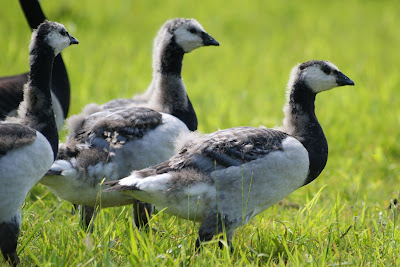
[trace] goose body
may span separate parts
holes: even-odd
[[[206,219],[210,210],[221,210],[232,218],[236,228],[242,221],[242,216],[245,209],[249,212],[245,214],[246,221],[289,194],[304,184],[304,179],[308,173],[309,160],[307,151],[301,143],[294,138],[281,132],[269,129],[248,127],[236,127],[215,132],[189,142],[172,158],[166,162],[142,171],[135,172],[128,178],[122,180],[118,183],[123,191],[124,186],[132,186],[132,180],[137,190],[132,193],[140,200],[152,203],[161,208],[167,208],[166,212],[178,216],[200,222]],[[257,192],[257,188],[263,188],[263,192]],[[218,198],[218,209],[216,207],[216,198]]]
[[[128,99],[116,99],[102,105],[89,104],[80,115],[82,120],[90,116],[85,122],[83,128],[72,130],[66,146],[73,150],[74,132],[83,131],[82,135],[90,136],[90,131],[85,131],[84,127],[90,124],[96,124],[98,120],[102,120],[104,114],[119,112],[124,113],[124,121],[134,120],[137,115],[136,111],[140,112],[146,109],[137,109],[137,107],[152,109],[148,112],[162,113],[163,125],[150,132],[141,138],[129,141],[129,146],[125,143],[119,151],[125,155],[129,155],[129,160],[121,159],[117,165],[117,159],[113,160],[114,172],[104,176],[109,180],[111,175],[115,179],[119,179],[129,175],[130,171],[140,169],[157,164],[168,159],[175,153],[173,141],[179,134],[188,130],[197,131],[197,117],[189,98],[181,76],[183,58],[185,53],[189,53],[195,49],[204,46],[216,46],[220,44],[205,32],[200,23],[193,19],[176,18],[166,21],[161,27],[154,41],[153,52],[153,79],[148,89],[144,94]],[[49,172],[49,177],[44,179],[42,183],[48,186],[52,192],[58,196],[75,204],[84,204],[91,207],[84,207],[85,219],[84,225],[88,227],[93,211],[92,207],[97,206],[100,189],[90,183],[89,188],[94,189],[93,194],[87,194],[83,200],[82,195],[86,187],[87,177],[91,176],[87,168],[94,167],[90,165],[83,168],[78,168],[76,176],[63,176],[66,172],[58,172],[60,180],[53,177],[56,172]],[[133,212],[136,225],[141,225],[148,220],[144,208],[148,209],[150,216],[152,207],[141,203],[136,211],[136,201],[131,201],[135,203]],[[68,194],[70,186],[68,183],[78,179],[82,189],[80,197],[74,202],[72,197]],[[122,201],[117,200],[107,201],[107,195],[103,194],[101,207],[125,205],[126,196],[121,196]],[[64,158],[61,154],[52,168],[58,169],[59,160],[73,161],[74,157]],[[87,141],[93,152],[101,150],[101,145]],[[123,135],[125,126],[123,122],[113,131]],[[47,185],[49,180],[59,181],[59,185]],[[146,147],[139,154],[137,147]],[[109,166],[102,161],[99,166]],[[163,131],[162,138],[157,136]],[[60,187],[63,192],[55,188]],[[77,145],[81,146],[83,144],[78,142]],[[70,164],[72,169],[75,164]],[[99,157],[95,153],[93,157]],[[78,160],[77,166],[81,165]]]
[[[134,107],[123,109],[110,109],[97,112],[85,118],[81,117],[73,117],[69,122],[72,128],[66,142],[60,146],[58,157],[46,175],[40,182],[45,185],[55,194],[59,197],[70,202],[95,207],[101,203],[101,207],[108,207],[132,204],[133,199],[120,193],[102,194],[100,184],[103,179],[107,181],[118,179],[127,176],[133,169],[140,169],[153,165],[152,163],[165,161],[174,154],[174,141],[180,135],[189,131],[183,122],[171,115],[140,107]]]
[[[52,102],[58,131],[60,131],[64,125],[64,121],[68,114],[70,98],[70,88],[68,76],[61,54],[60,54],[55,57],[52,70],[51,89]],[[0,77],[0,120],[3,120],[7,117],[12,117],[17,115],[17,109],[20,103],[23,99],[23,89],[24,85],[28,80],[28,73],[25,73],[17,75]],[[39,1],[35,0],[19,0],[20,4],[29,25],[32,30],[36,29],[46,18],[40,6]]]
[[[52,105],[50,86],[51,73],[54,57],[59,54],[62,50],[72,44],[79,42],[67,32],[63,25],[53,22],[45,21],[33,32],[29,48],[30,54],[30,69],[29,78],[24,90],[24,99],[19,106],[17,117],[8,119],[0,123],[0,248],[5,260],[10,262],[15,266],[19,261],[16,250],[18,236],[21,219],[20,214],[20,208],[28,192],[52,165],[58,150],[58,135]]]
[[[314,103],[316,94],[322,91],[345,85],[355,85],[352,81],[337,69],[332,63],[325,61],[309,61],[293,68],[288,87],[284,124],[280,130],[274,129],[247,127],[238,127],[222,130],[190,140],[169,160],[155,166],[134,172],[126,178],[106,183],[110,188],[104,190],[105,192],[118,191],[143,201],[166,208],[165,212],[187,219],[201,222],[197,246],[203,241],[208,241],[218,232],[226,231],[228,242],[231,242],[235,229],[297,189],[317,178],[324,168],[328,158],[328,144],[314,111]]]

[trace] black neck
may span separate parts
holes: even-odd
[[[196,114],[191,102],[188,96],[186,96],[187,98],[187,102],[188,104],[186,109],[185,110],[179,109],[174,109],[170,114],[174,116],[181,120],[187,126],[190,131],[196,131],[198,126],[198,122]]]
[[[53,52],[50,48],[44,49],[40,49],[34,48],[30,56],[30,70],[29,74],[30,82],[30,87],[35,87],[35,91],[40,91],[42,94],[51,95],[50,90],[50,84],[51,80],[52,68],[54,57]]]
[[[183,49],[176,44],[174,40],[172,40],[169,44],[164,47],[164,51],[161,51],[160,56],[160,69],[159,71],[161,74],[174,75],[181,77],[182,63],[184,55],[184,53]]]
[[[161,51],[158,65],[160,69],[156,69],[156,73],[162,77],[159,78],[160,86],[163,87],[159,92],[161,99],[161,103],[167,105],[167,109],[171,115],[176,117],[186,124],[189,130],[193,131],[197,130],[197,117],[190,100],[187,95],[185,86],[181,78],[182,64],[184,53],[183,49],[176,44],[173,39],[169,44],[165,46],[163,51]]]
[[[51,90],[55,95],[59,102],[62,108],[64,117],[65,119],[67,116],[69,111],[70,99],[70,87],[68,75],[67,71],[62,58],[61,53],[55,57],[53,67],[51,83]]]
[[[64,117],[68,117],[67,116],[69,110],[70,98],[70,86],[68,76],[61,54],[58,54],[54,60],[53,67],[52,77],[51,82],[51,89],[57,98],[62,108]],[[29,25],[32,30],[37,28],[46,18],[41,8],[40,4],[38,0],[19,0],[22,9]]]
[[[310,171],[304,185],[305,185],[317,178],[324,168],[326,164],[328,156],[328,144],[325,136],[315,114],[315,102],[316,94],[311,91],[304,82],[298,82],[292,86],[294,86],[290,94],[290,97],[288,105],[286,127],[287,129],[291,129],[289,133],[298,139],[302,143],[309,153]]]
[[[46,19],[44,14],[41,8],[38,0],[19,0],[22,9],[29,25],[32,30],[38,28],[39,25]]]
[[[52,68],[54,57],[52,49],[49,48],[45,49],[36,49],[34,48],[31,54],[30,59],[29,88],[25,91],[24,100],[26,103],[26,124],[40,132],[46,137],[53,149],[54,157],[57,155],[58,149],[58,134],[55,121],[50,90],[50,85],[52,72]]]

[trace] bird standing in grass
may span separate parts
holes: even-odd
[[[158,165],[134,172],[126,178],[106,183],[110,187],[103,192],[120,192],[146,202],[151,203],[161,208],[166,208],[164,212],[201,223],[196,247],[199,247],[202,241],[210,241],[215,234],[220,233],[225,229],[228,242],[230,245],[236,228],[247,223],[250,219],[271,206],[297,189],[316,179],[325,167],[328,156],[328,143],[315,114],[315,98],[318,93],[340,86],[354,85],[353,81],[343,74],[338,68],[328,61],[309,61],[293,67],[287,91],[287,102],[284,108],[285,117],[280,130],[274,129],[247,127],[238,127],[222,130],[199,137],[195,135],[170,159]]]
[[[30,57],[30,69],[28,81],[24,90],[24,99],[19,106],[17,116],[0,123],[0,248],[5,260],[10,262],[15,266],[19,261],[16,249],[21,220],[20,208],[28,192],[43,176],[51,166],[57,154],[58,148],[58,135],[52,105],[50,85],[54,58],[65,48],[73,44],[78,44],[77,40],[66,31],[63,25],[53,22],[45,21],[32,34],[31,42],[29,47]]]
[[[92,104],[85,109],[83,113],[70,118],[67,124],[70,131],[65,143],[60,146],[60,151],[56,161],[41,182],[59,197],[72,203],[85,205],[82,212],[81,222],[85,227],[89,226],[90,221],[93,216],[95,207],[108,207],[124,205],[133,203],[133,214],[135,223],[138,227],[146,225],[154,207],[150,204],[139,203],[134,199],[119,193],[109,193],[100,195],[101,190],[99,184],[103,178],[109,181],[126,177],[131,171],[148,167],[164,161],[175,154],[174,141],[181,133],[197,130],[197,117],[188,96],[181,76],[183,55],[203,46],[215,46],[220,44],[206,32],[195,19],[178,18],[169,20],[161,27],[154,42],[153,59],[153,79],[147,91],[144,95],[130,99],[115,99],[101,106]]]

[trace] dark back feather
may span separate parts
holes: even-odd
[[[24,146],[33,143],[36,137],[36,131],[28,127],[19,124],[9,123],[0,123],[0,158],[5,155],[10,151]]]
[[[232,166],[238,166],[257,159],[266,155],[274,151],[282,150],[282,141],[288,136],[286,133],[271,129],[248,127],[236,127],[229,129],[221,130],[201,137],[197,139],[187,142],[181,150],[173,157],[169,160],[165,162],[139,172],[139,175],[147,176],[146,173],[158,174],[190,168],[198,170],[202,172],[211,172],[218,169],[226,168]]]

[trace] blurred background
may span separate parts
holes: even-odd
[[[92,102],[103,103],[114,98],[129,97],[146,89],[151,80],[152,42],[159,28],[168,18],[181,17],[197,19],[208,33],[220,42],[220,47],[204,47],[184,56],[182,75],[190,98],[197,113],[200,131],[208,133],[220,129],[243,125],[274,127],[281,124],[283,117],[282,108],[285,101],[285,91],[291,69],[295,64],[314,59],[329,60],[354,81],[356,86],[339,88],[317,95],[316,113],[327,136],[330,152],[327,167],[316,181],[291,195],[288,200],[302,204],[323,186],[328,185],[321,197],[321,210],[338,197],[352,205],[366,201],[372,206],[376,204],[386,207],[391,199],[397,197],[399,192],[400,124],[400,6],[398,1],[351,0],[341,1],[252,0],[247,2],[240,0],[221,1],[209,0],[198,1],[168,0],[161,1],[99,0],[66,0],[60,1],[40,0],[41,6],[48,19],[64,24],[70,33],[80,41],[79,45],[67,49],[62,53],[69,75],[71,86],[71,106],[69,115],[79,113],[84,105]],[[17,1],[2,0],[0,11],[0,49],[1,53],[0,76],[17,74],[28,70],[28,46],[30,38],[30,31]]]

